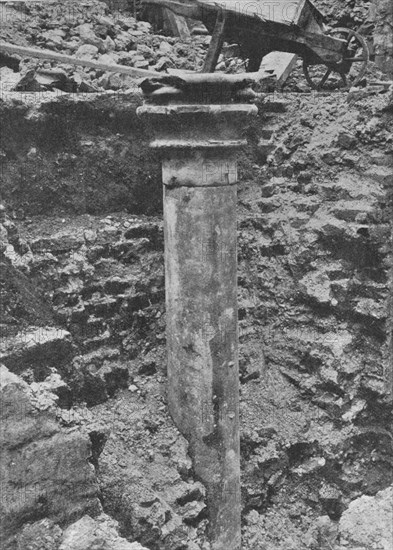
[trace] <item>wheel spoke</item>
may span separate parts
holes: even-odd
[[[326,72],[322,79],[321,80],[318,85],[318,89],[322,88],[322,86],[323,86],[330,75],[332,71],[333,70],[329,68]]]
[[[341,78],[345,87],[347,87],[347,79],[345,75],[346,74],[340,73],[340,74]]]
[[[363,62],[367,61],[367,58],[363,57],[351,57],[347,58],[344,58],[345,61],[358,62]]]
[[[349,32],[347,42],[347,47],[348,47],[351,41],[354,38],[351,32],[350,34]]]

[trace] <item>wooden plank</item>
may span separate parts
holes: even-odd
[[[309,10],[305,9],[307,0],[302,0],[298,3],[297,8],[293,19],[293,23],[298,25],[301,27],[304,22],[306,22],[309,16]]]
[[[261,70],[267,72],[271,72],[276,76],[278,85],[281,86],[284,84],[293,68],[295,67],[298,55],[294,54],[285,52],[279,52],[275,51],[270,53],[263,58],[261,66]]]
[[[39,50],[34,48],[18,46],[4,42],[0,42],[0,52],[5,52],[14,53],[22,56],[55,61],[68,64],[104,70],[104,71],[130,75],[138,79],[152,77],[162,79],[171,75],[166,75],[161,72],[118,65],[109,65],[89,60],[78,59],[71,56],[60,54],[47,50]],[[194,73],[181,70],[172,70],[171,73],[181,78],[189,84],[200,84],[205,82],[209,84],[213,84],[232,85],[246,81],[251,82],[258,82],[269,75],[262,75],[262,72],[234,74],[215,73],[209,74]]]
[[[313,30],[319,28],[320,30],[325,18],[323,14],[308,0],[301,0],[298,5],[293,21],[296,24],[303,29]]]
[[[205,61],[203,66],[202,73],[210,73],[214,72],[222,47],[224,40],[225,24],[226,16],[223,10],[219,10],[217,14],[217,18]]]
[[[286,31],[278,33],[274,33],[270,31],[266,32],[261,26],[261,34],[272,41],[277,40],[303,44],[313,49],[319,48],[331,52],[341,54],[345,45],[345,41],[337,38],[320,33],[308,32],[295,32],[286,30]]]
[[[55,61],[59,63],[63,63],[90,68],[102,70],[108,72],[124,74],[137,78],[145,78],[151,76],[162,76],[162,73],[155,71],[130,67],[114,64],[106,64],[95,61],[83,59],[79,59],[72,56],[61,54],[48,50],[43,50],[27,47],[18,46],[5,42],[0,42],[0,52],[5,52],[17,54],[21,56]]]
[[[176,14],[175,12],[168,8],[164,8],[163,13],[165,22],[168,26],[174,36],[179,38],[184,41],[191,41],[191,35],[185,18],[181,15]]]

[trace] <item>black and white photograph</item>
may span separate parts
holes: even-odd
[[[0,0],[0,550],[393,550],[393,0]]]

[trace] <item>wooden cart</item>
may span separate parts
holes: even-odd
[[[212,0],[143,0],[144,3],[158,5],[171,10],[176,14],[202,21],[212,35],[210,44],[202,72],[214,72],[224,42],[237,43],[244,58],[248,59],[247,71],[252,72],[258,71],[263,57],[274,50],[297,54],[302,58],[305,77],[313,89],[319,89],[329,84],[334,77],[335,86],[348,87],[358,84],[364,76],[370,58],[367,43],[363,37],[354,30],[345,28],[334,28],[329,31],[325,28],[323,14],[308,0],[226,0],[220,3]]]

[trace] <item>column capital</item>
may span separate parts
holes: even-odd
[[[257,115],[258,109],[254,104],[245,102],[244,98],[253,93],[250,87],[250,80],[242,75],[229,75],[203,73],[185,75],[181,78],[166,75],[159,79],[147,79],[142,85],[147,102],[137,110],[138,115],[145,118],[152,131],[153,138],[149,145],[158,152],[163,161],[163,184],[169,187],[196,187],[232,185],[237,183],[236,150],[247,145],[246,130],[252,119]]]

